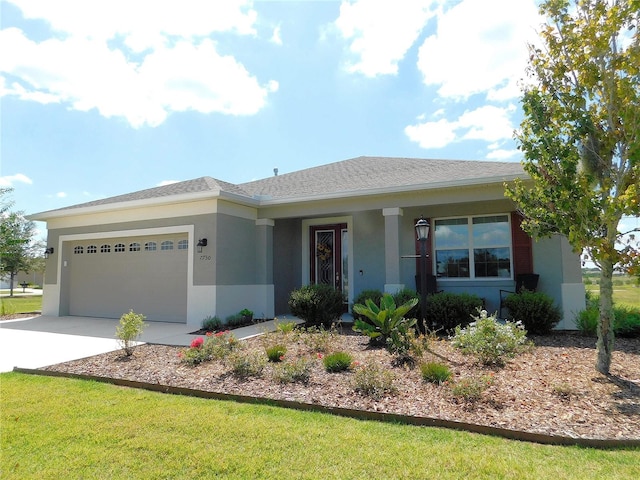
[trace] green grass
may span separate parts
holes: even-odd
[[[22,296],[14,293],[14,297],[2,297],[0,300],[2,304],[0,307],[0,313],[3,314],[28,313],[42,310],[42,295],[28,295]]]
[[[637,278],[626,275],[614,276],[613,295],[613,300],[615,304],[623,304],[632,307],[640,308],[640,287],[635,283]],[[599,295],[599,274],[590,273],[590,274],[584,276],[583,279],[586,290],[595,295]]]
[[[0,477],[4,479],[48,479],[71,478],[96,479],[216,478],[241,479],[278,478],[315,479],[406,479],[426,478],[511,479],[640,479],[640,449],[615,450],[546,446],[444,429],[418,427],[341,418],[326,414],[170,395],[124,388],[93,382],[7,373],[1,375],[1,444]]]

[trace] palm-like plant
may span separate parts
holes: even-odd
[[[356,319],[352,330],[369,336],[371,341],[380,344],[386,344],[388,339],[399,333],[403,334],[416,325],[416,319],[408,319],[404,317],[418,302],[417,298],[412,299],[399,306],[396,306],[393,296],[389,294],[384,294],[380,301],[380,306],[377,306],[370,298],[365,301],[366,305],[358,304],[354,305],[353,311],[365,317],[370,321],[368,322],[362,319]]]

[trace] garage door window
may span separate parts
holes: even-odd
[[[76,246],[74,249],[74,254],[83,254],[83,247],[81,246]]]
[[[161,249],[162,251],[173,250],[174,246],[174,245],[173,241],[163,241],[161,244]]]
[[[180,240],[178,243],[178,250],[187,250],[188,248],[188,240]]]
[[[105,244],[100,247],[100,252],[103,253],[110,253],[111,249],[111,247],[109,244]]]
[[[124,244],[120,243],[119,243],[114,246],[114,252],[125,252],[126,249]]]
[[[89,254],[93,254],[97,253],[97,249],[96,245],[91,245],[87,247],[87,253]]]
[[[129,251],[132,252],[137,252],[141,250],[141,247],[139,243],[135,242],[129,245]]]
[[[156,242],[148,242],[146,243],[145,244],[145,251],[155,251],[157,250],[157,246]]]

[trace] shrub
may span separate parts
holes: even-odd
[[[285,361],[274,367],[273,374],[274,380],[280,383],[292,383],[297,382],[307,384],[310,378],[312,367],[312,362],[307,359],[302,357],[291,361]]]
[[[343,293],[328,285],[320,284],[304,286],[291,292],[288,304],[292,314],[300,318],[310,325],[322,325],[326,327],[330,327],[332,323],[340,319],[344,309],[345,298]]]
[[[640,337],[640,309],[624,306],[614,307],[614,332],[616,336],[622,337],[635,338]]]
[[[234,352],[226,357],[226,362],[230,369],[232,374],[242,379],[245,379],[251,377],[259,377],[262,375],[266,362],[266,358],[261,355],[253,353]]]
[[[301,336],[302,342],[313,352],[320,352],[324,353],[329,352],[336,337],[336,328],[326,329],[322,326],[313,326],[303,329]]]
[[[136,345],[136,340],[141,334],[145,326],[144,321],[146,317],[144,315],[135,313],[132,309],[127,313],[122,315],[120,319],[119,324],[116,328],[116,336],[126,355],[131,356],[132,355]]]
[[[253,319],[254,313],[254,312],[246,308],[244,309],[242,309],[238,314],[238,315],[242,316],[245,322],[247,321],[251,321]]]
[[[481,399],[482,394],[492,383],[492,378],[486,375],[481,377],[469,377],[463,378],[453,384],[452,389],[452,394],[456,397],[462,399],[467,402],[473,403]]]
[[[599,310],[597,306],[591,306],[583,310],[579,311],[575,318],[575,322],[578,329],[582,334],[591,336],[595,336],[597,331],[597,326],[599,318]],[[615,335],[615,328],[614,333]]]
[[[420,365],[421,376],[425,382],[434,383],[440,385],[447,381],[452,377],[452,373],[449,367],[441,363],[437,362],[428,362]]]
[[[280,344],[276,344],[268,347],[265,349],[267,357],[270,362],[280,362],[283,358],[287,351],[286,346]]]
[[[377,400],[381,399],[385,394],[394,394],[397,390],[393,384],[394,380],[394,376],[392,372],[382,368],[378,364],[370,363],[359,367],[355,371],[353,382],[354,389],[362,394]]]
[[[226,326],[232,328],[246,325],[247,323],[244,317],[238,313],[237,314],[233,314],[226,317],[225,322]]]
[[[349,353],[345,352],[335,352],[324,356],[323,361],[324,367],[327,372],[334,373],[343,371],[348,370],[351,366],[353,359]]]
[[[510,318],[514,321],[520,321],[529,334],[548,334],[552,329],[561,319],[561,311],[554,303],[553,299],[544,293],[538,292],[523,291],[521,293],[508,295],[503,303],[509,310]]]
[[[274,319],[274,323],[278,332],[285,334],[293,332],[296,326],[296,322],[293,321],[281,323],[279,323],[277,319],[278,318]]]
[[[192,366],[211,360],[211,351],[203,347],[204,343],[204,339],[202,337],[198,337],[192,341],[189,348],[182,350],[179,354],[181,361],[188,364]]]
[[[192,341],[189,348],[181,350],[179,354],[181,361],[192,366],[214,359],[223,359],[232,352],[240,348],[240,343],[228,330],[215,333],[208,332],[205,339],[198,337]]]
[[[394,301],[396,305],[402,305],[414,299],[418,301],[415,305],[405,316],[407,318],[414,318],[418,319],[420,316],[419,294],[413,289],[405,288],[393,294]]]
[[[613,328],[615,336],[633,338],[640,337],[640,310],[635,308],[624,305],[614,306],[614,317]],[[595,296],[595,300],[589,303],[588,307],[578,313],[575,319],[578,330],[585,335],[595,336],[597,333],[597,326],[600,314],[598,300]]]
[[[212,331],[212,332],[220,330],[222,327],[222,320],[217,316],[209,316],[202,320],[202,328],[207,331]]]
[[[505,358],[510,358],[524,349],[526,344],[526,332],[519,322],[514,323],[508,322],[502,324],[497,321],[495,315],[487,316],[487,311],[481,310],[479,316],[472,318],[476,320],[464,328],[457,326],[451,343],[455,348],[459,348],[464,354],[474,354],[482,364],[488,365],[492,364],[503,365]]]
[[[354,319],[359,319],[364,320],[366,317],[357,313],[353,308],[356,304],[366,304],[366,300],[372,300],[378,306],[383,295],[383,294],[380,290],[374,289],[370,289],[368,290],[363,290],[359,295],[354,298],[354,303],[352,307],[352,315]]]
[[[464,293],[458,294],[443,292],[428,296],[426,304],[426,321],[436,329],[443,329],[446,331],[451,331],[457,326],[465,327],[471,322],[471,318],[483,305],[482,299],[476,295],[468,294]]]
[[[416,319],[406,319],[405,315],[416,305],[418,300],[414,298],[404,304],[397,307],[393,298],[390,294],[384,294],[378,307],[372,300],[366,300],[366,305],[356,304],[353,308],[357,313],[366,317],[366,320],[358,319],[354,321],[353,331],[359,332],[368,336],[372,342],[387,346],[392,353],[402,353],[401,350],[408,350],[407,342],[405,338],[408,331],[416,325]]]

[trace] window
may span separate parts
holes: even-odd
[[[87,253],[89,254],[93,254],[97,253],[97,249],[96,245],[91,245],[87,247]]]
[[[188,248],[188,240],[180,240],[178,243],[177,248],[178,246],[178,250],[187,250]]]
[[[81,246],[78,246],[74,247],[74,254],[83,254],[83,247]]]
[[[103,253],[110,253],[111,249],[111,247],[109,244],[105,244],[100,247],[100,252]]]
[[[173,241],[170,241],[166,240],[168,241],[163,241],[161,244],[161,250],[165,251],[168,250],[173,250],[174,246],[174,245]]]
[[[125,244],[119,243],[114,246],[114,252],[125,252],[126,250]]]
[[[135,242],[129,245],[129,251],[132,252],[137,252],[141,250],[141,246],[139,243]]]
[[[508,214],[483,216],[443,219],[435,219],[435,265],[437,276],[443,278],[511,278],[512,274],[511,255],[511,232]]]
[[[146,243],[145,244],[145,251],[155,251],[157,250],[157,246],[156,242],[148,242]]]

